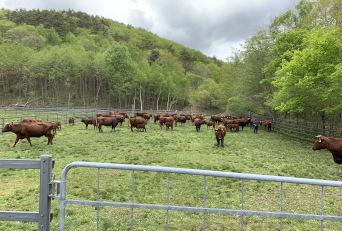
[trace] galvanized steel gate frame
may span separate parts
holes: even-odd
[[[51,155],[42,155],[40,160],[32,160],[14,159],[10,160],[4,159],[0,159],[0,168],[23,169],[36,169],[40,170],[40,189],[39,208],[39,212],[13,211],[0,211],[0,221],[16,221],[35,222],[39,223],[39,230],[44,231],[50,231],[50,222],[52,221],[51,206],[51,201],[50,192],[52,187],[51,182],[52,174],[52,170],[54,166],[54,162]]]
[[[342,187],[342,182],[336,181],[320,180],[301,178],[285,177],[265,175],[250,174],[202,170],[178,168],[152,166],[120,164],[89,162],[73,162],[65,167],[61,175],[60,188],[60,195],[55,197],[60,198],[60,218],[59,223],[60,231],[64,231],[65,227],[65,209],[67,204],[87,205],[98,206],[105,206],[131,208],[131,230],[133,230],[134,224],[134,217],[133,208],[148,209],[167,210],[165,225],[167,231],[168,229],[169,215],[168,211],[175,211],[198,212],[203,213],[203,230],[205,230],[206,220],[206,214],[211,213],[232,214],[241,215],[241,230],[243,230],[243,216],[248,215],[272,217],[276,217],[280,218],[280,229],[282,229],[282,218],[293,218],[317,220],[321,220],[321,230],[323,230],[323,221],[327,220],[332,221],[342,221],[342,216],[328,216],[324,215],[324,186],[337,187]],[[322,187],[321,202],[321,215],[300,214],[292,213],[286,213],[282,212],[283,202],[283,183],[292,183],[299,184],[318,185]],[[241,196],[242,194],[242,201],[241,210],[226,209],[206,208],[206,176],[241,179],[242,183]],[[250,180],[267,181],[280,182],[281,197],[280,198],[281,203],[280,212],[274,212],[254,211],[244,210],[244,180]],[[168,173],[168,178],[167,201],[165,205],[142,204],[134,203],[134,171],[140,171],[161,172]],[[169,205],[169,199],[170,193],[169,189],[170,183],[170,173],[193,175],[198,175],[203,176],[204,189],[203,207],[195,207],[173,206]],[[104,202],[99,200],[100,186],[100,169],[113,169],[128,170],[132,171],[132,203]],[[97,168],[98,172],[97,201],[75,200],[68,200],[66,196],[67,176],[68,171],[75,167],[80,167]],[[97,229],[99,229],[99,212],[97,215]]]
[[[40,161],[28,160],[21,160],[21,164],[18,160],[0,160],[0,168],[41,168],[41,178],[40,188],[41,192],[39,213],[23,212],[14,212],[0,211],[0,220],[21,221],[30,221],[39,222],[39,230],[50,230],[50,223],[53,216],[45,216],[50,213],[52,198],[58,198],[60,202],[59,231],[65,231],[65,210],[67,204],[86,205],[97,206],[97,230],[99,230],[99,206],[131,208],[131,231],[134,227],[134,208],[161,210],[167,210],[166,214],[165,229],[168,230],[169,218],[169,211],[175,211],[196,212],[203,213],[203,230],[205,230],[206,224],[206,214],[210,213],[229,214],[241,215],[241,230],[243,230],[243,220],[245,215],[248,215],[280,218],[280,230],[282,230],[282,218],[293,218],[315,220],[321,220],[321,231],[324,228],[323,221],[342,221],[342,216],[330,216],[324,215],[324,187],[342,187],[342,182],[338,181],[319,180],[313,179],[251,174],[203,170],[179,168],[137,165],[88,162],[73,162],[66,166],[62,172],[60,181],[51,180],[51,171],[53,166],[52,157],[47,155],[42,155]],[[314,185],[321,186],[321,215],[286,213],[283,212],[283,183],[288,183]],[[241,194],[241,210],[208,208],[206,206],[206,177],[219,177],[240,179],[242,183]],[[279,182],[281,191],[279,212],[256,211],[244,210],[244,180],[250,180]],[[144,204],[134,203],[134,171],[162,172],[167,174],[168,181],[167,186],[167,200],[165,205]],[[203,194],[203,207],[195,207],[175,206],[169,205],[170,191],[170,173],[202,176],[204,185]],[[100,188],[100,169],[115,169],[132,171],[132,203],[106,202],[99,200]],[[67,199],[67,174],[70,169],[75,167],[98,168],[97,201],[81,200],[73,200]]]

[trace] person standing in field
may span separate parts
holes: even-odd
[[[258,125],[259,123],[257,119],[255,119],[252,124],[253,124],[254,132],[256,135],[258,131]]]

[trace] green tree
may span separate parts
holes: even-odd
[[[23,46],[21,43],[4,43],[0,45],[0,76],[1,96],[2,104],[5,105],[15,100],[18,101],[14,103],[21,103],[21,101],[27,97],[28,89],[28,84],[27,77],[24,72],[24,70],[27,65],[29,59],[34,52],[31,48]]]
[[[106,52],[105,57],[106,62],[111,78],[111,86],[112,84],[111,93],[113,96],[118,98],[119,104],[121,107],[123,98],[126,96],[127,88],[127,83],[132,82],[134,67],[132,58],[130,53],[126,45],[122,43],[112,45]]]
[[[336,92],[331,91],[336,85],[340,85],[338,78],[340,78],[340,68],[342,47],[341,34],[338,30],[332,30],[321,29],[314,30],[307,35],[303,42],[304,49],[301,51],[295,49],[292,59],[289,61],[283,60],[282,67],[276,73],[276,78],[272,83],[278,90],[271,95],[268,103],[277,109],[282,112],[299,113],[319,113],[324,123],[326,115],[335,111],[341,106],[341,101]]]
[[[58,34],[55,29],[55,28],[51,27],[53,28],[46,29],[43,24],[40,24],[37,28],[37,33],[46,38],[46,43],[53,46],[59,44],[60,40],[60,38]]]

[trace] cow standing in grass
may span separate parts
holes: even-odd
[[[200,128],[202,124],[207,124],[207,121],[203,119],[198,118],[194,120],[194,122],[196,129],[197,132],[200,132]]]
[[[115,133],[115,129],[119,122],[117,118],[115,117],[99,117],[98,116],[97,121],[99,132],[103,132],[102,128],[103,124],[105,126],[111,126],[112,128],[111,132],[112,131],[114,130]]]
[[[131,130],[133,133],[133,129],[134,127],[138,129],[145,127],[147,123],[147,120],[142,118],[130,117],[129,120],[130,120]],[[144,130],[146,131],[146,127]]]
[[[319,136],[316,136],[316,140],[312,148],[314,150],[318,150],[325,149],[329,150],[332,154],[333,156],[334,162],[338,164],[342,164],[342,138],[326,137],[321,135],[317,135]]]
[[[11,131],[17,135],[14,145],[13,146],[14,148],[19,140],[20,139],[24,139],[26,138],[30,144],[32,148],[32,144],[30,138],[33,137],[39,137],[44,136],[48,137],[48,144],[52,144],[52,139],[53,141],[54,135],[50,132],[53,128],[52,123],[48,122],[36,122],[34,123],[25,123],[17,124],[9,123],[5,125],[5,126],[2,130],[2,132],[7,132]]]
[[[88,129],[88,125],[90,124],[94,126],[94,130],[97,126],[97,124],[95,119],[82,119],[81,122],[82,122],[86,125],[86,129]]]
[[[219,147],[221,142],[221,147],[224,147],[224,138],[226,134],[226,127],[223,125],[218,125],[215,130],[215,134],[217,141],[217,147]]]

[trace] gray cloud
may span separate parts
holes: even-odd
[[[46,9],[72,9],[76,11],[82,11],[119,21],[137,27],[142,27],[164,38],[178,42],[194,49],[199,50],[209,56],[215,56],[219,58],[224,59],[232,54],[232,48],[237,49],[241,43],[270,23],[270,19],[283,13],[297,4],[299,0],[201,0],[152,0],[100,0],[96,1],[90,0],[51,0],[47,1],[41,0],[5,0],[4,7],[12,9],[21,8],[31,9],[35,8]]]

